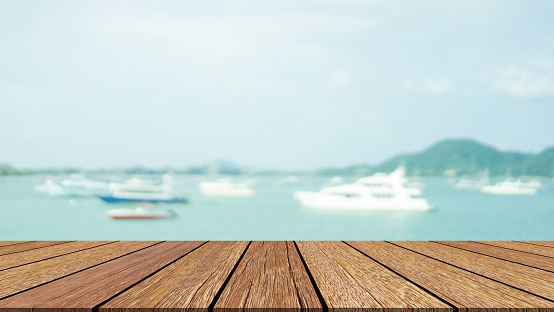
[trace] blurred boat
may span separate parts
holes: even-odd
[[[408,189],[398,185],[394,189],[375,187],[369,187],[360,183],[348,184],[323,188],[320,192],[297,191],[294,195],[295,199],[304,207],[328,210],[389,211],[427,211],[433,208],[424,198],[413,198]]]
[[[117,219],[161,219],[170,218],[174,217],[174,212],[167,210],[151,209],[141,208],[143,207],[138,207],[134,209],[117,209],[107,210],[106,214],[112,218]]]
[[[47,179],[42,185],[35,185],[34,189],[38,192],[44,193],[51,196],[90,196],[108,189],[109,183],[103,181],[99,181],[87,178],[85,176],[77,174],[72,174],[68,178],[57,181],[56,179],[52,178]]]
[[[537,179],[533,179],[529,180],[525,179],[518,179],[519,182],[525,187],[531,188],[538,189],[544,188],[544,185]]]
[[[489,184],[489,170],[488,168],[479,174],[482,176],[478,179],[473,179],[463,178],[461,179],[457,182],[453,184],[453,188],[463,190],[481,190],[481,189]]]
[[[121,183],[110,183],[109,186],[110,191],[114,192],[117,191],[143,192],[168,192],[172,191],[173,181],[172,177],[168,174],[164,174],[162,177],[162,184],[157,184],[152,181],[136,178],[132,178],[125,181]]]
[[[481,190],[482,193],[492,194],[499,195],[535,195],[537,192],[537,188],[529,187],[526,182],[522,182],[519,180],[505,180],[505,181],[497,183],[494,185],[490,185],[484,186]]]
[[[127,202],[136,203],[183,203],[187,202],[186,198],[182,197],[174,196],[173,194],[166,192],[159,192],[155,191],[151,192],[143,191],[116,191],[109,194],[103,195],[99,195],[99,198],[106,202],[111,203],[123,203]]]
[[[399,166],[396,170],[389,174],[383,173],[376,173],[371,176],[358,179],[354,184],[359,184],[368,187],[381,194],[393,194],[397,192],[397,189],[403,189],[403,192],[406,192],[412,196],[419,196],[422,194],[422,190],[420,188],[412,187],[407,187],[408,180],[406,177],[406,168],[403,166]]]
[[[481,190],[483,187],[488,185],[488,181],[483,180],[465,179],[461,179],[453,185],[453,188],[463,190]]]
[[[240,182],[236,182],[229,178],[222,178],[211,181],[204,181],[199,184],[199,190],[203,196],[212,197],[250,197],[256,195],[256,191],[252,187],[252,181]]]

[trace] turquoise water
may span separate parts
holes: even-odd
[[[428,178],[424,196],[438,208],[430,212],[416,213],[399,212],[325,213],[301,208],[292,197],[294,190],[319,190],[330,177],[320,177],[308,185],[281,186],[276,184],[274,177],[259,177],[257,187],[258,195],[252,198],[220,199],[203,198],[198,192],[197,185],[203,178],[199,176],[177,176],[178,189],[189,196],[191,203],[165,206],[177,212],[176,218],[161,220],[114,220],[105,215],[105,210],[120,207],[131,208],[135,205],[106,204],[95,198],[55,198],[34,192],[33,185],[43,183],[43,177],[0,177],[0,240],[554,240],[554,185],[545,179],[546,187],[535,196],[509,196],[489,195],[471,191],[454,190],[441,178]],[[352,182],[354,178],[344,181]]]

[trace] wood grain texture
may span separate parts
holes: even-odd
[[[439,243],[462,249],[485,255],[502,259],[541,269],[554,272],[554,258],[547,257],[499,247],[472,242],[460,241],[439,241]]]
[[[69,242],[70,241],[34,241],[30,242],[27,242],[19,244],[4,246],[0,247],[0,256],[29,250],[41,248],[49,246],[61,244]]]
[[[110,243],[111,242],[84,241],[80,242],[73,242],[45,247],[43,248],[25,251],[7,255],[0,257],[0,271],[3,270],[50,258],[56,257],[86,249],[93,248],[101,245]]]
[[[554,248],[554,241],[525,241],[524,243],[539,245]]]
[[[207,310],[226,279],[244,251],[249,242],[209,242],[138,284],[98,308],[99,312],[114,311],[169,311],[196,310]]]
[[[461,268],[487,277],[495,280],[530,292],[547,298],[554,301],[554,273],[486,256],[463,250],[453,247],[431,242],[393,242],[398,245]]]
[[[18,244],[14,244],[0,247],[0,256],[15,253],[33,249],[39,248],[66,243],[69,241],[32,241],[30,242],[26,242]]]
[[[251,244],[242,260],[226,286],[221,296],[213,308],[218,311],[239,309],[260,310],[266,309],[299,310],[322,310],[322,306],[318,298],[317,294],[303,265],[300,257],[293,242],[258,242]]]
[[[554,249],[546,246],[533,244],[525,242],[501,241],[477,241],[481,243],[494,246],[502,247],[503,248],[516,250],[535,254],[554,258]]]
[[[26,291],[0,301],[0,310],[17,308],[21,312],[44,312],[59,309],[76,312],[92,311],[93,308],[165,266],[183,256],[204,242],[164,242],[111,261]]]
[[[29,242],[31,241],[0,241],[0,246],[5,246],[17,244]]]
[[[96,265],[152,245],[158,242],[115,242],[74,253],[33,263],[26,265],[5,270],[1,272],[0,279],[0,299],[5,297],[62,277]]]
[[[475,311],[507,311],[514,308],[520,311],[537,311],[537,309],[554,309],[554,302],[549,301],[466,271],[416,253],[386,242],[347,242],[354,247],[376,260],[453,305],[462,311],[468,310]]]
[[[300,251],[327,305],[330,310],[380,311],[384,309],[416,309],[420,311],[451,311],[451,307],[433,297],[423,290],[352,248],[341,242],[297,242]]]

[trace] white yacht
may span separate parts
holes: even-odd
[[[204,181],[199,184],[199,190],[203,196],[212,197],[250,197],[256,195],[256,190],[252,187],[253,181],[237,182],[234,181],[230,178],[222,178],[209,181]]]
[[[408,189],[400,186],[392,188],[374,187],[370,187],[360,183],[348,184],[323,188],[320,192],[296,191],[294,196],[300,203],[304,207],[328,210],[337,210],[342,211],[347,210],[370,211],[427,211],[433,208],[424,198],[413,198]]]
[[[370,211],[374,210],[389,211],[426,211],[434,208],[423,198],[413,197],[421,195],[421,190],[417,188],[410,188],[405,186],[407,180],[405,176],[405,167],[400,165],[392,174],[377,173],[369,177],[359,179],[353,184],[348,184],[326,187],[318,192],[311,192],[301,191],[295,192],[294,197],[299,201],[302,206],[306,207],[322,209],[347,210],[366,210]]]
[[[519,180],[505,180],[505,181],[497,183],[494,185],[490,185],[484,186],[481,190],[482,193],[492,194],[499,195],[535,195],[537,192],[537,188],[529,187],[526,183]]]
[[[399,166],[396,170],[389,174],[383,173],[377,173],[371,176],[358,179],[355,183],[366,186],[374,190],[379,193],[384,194],[392,194],[396,193],[398,189],[402,189],[409,194],[413,196],[419,196],[422,194],[422,190],[419,188],[411,187],[407,187],[406,185],[408,181],[406,177],[406,168],[403,166]]]
[[[524,179],[518,179],[519,182],[524,186],[529,188],[540,189],[544,188],[544,186],[539,179],[530,179],[532,180]]]
[[[68,178],[62,179],[48,178],[43,184],[34,186],[34,189],[38,192],[44,193],[51,196],[91,196],[98,192],[105,191],[108,187],[109,183],[102,181],[98,181],[87,178],[79,174],[71,174]]]
[[[480,175],[480,178],[476,179],[464,178],[461,179],[453,185],[453,188],[463,190],[481,190],[485,185],[486,187],[489,183],[489,170],[488,168],[478,175]]]
[[[156,184],[152,181],[144,180],[137,178],[132,178],[125,181],[121,183],[110,183],[109,190],[113,192],[127,192],[125,191],[134,192],[172,192],[173,181],[172,177],[168,174],[164,174],[162,177],[162,184]]]

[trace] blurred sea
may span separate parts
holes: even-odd
[[[201,197],[197,184],[205,178],[201,176],[177,176],[175,189],[189,198],[190,202],[186,204],[174,204],[164,206],[176,213],[176,218],[157,220],[114,220],[105,215],[105,210],[137,206],[130,204],[107,204],[96,198],[77,198],[49,197],[34,191],[33,186],[42,183],[45,178],[36,176],[0,177],[0,240],[554,240],[554,184],[549,180],[542,180],[546,187],[533,196],[511,196],[489,195],[474,191],[455,190],[442,178],[427,178],[423,196],[437,208],[429,212],[371,212],[353,213],[323,212],[301,208],[293,198],[293,192],[297,190],[319,190],[332,177],[316,177],[309,184],[287,185],[278,185],[275,177],[258,177],[256,197],[218,199]],[[356,178],[346,178],[344,183],[353,182]]]

